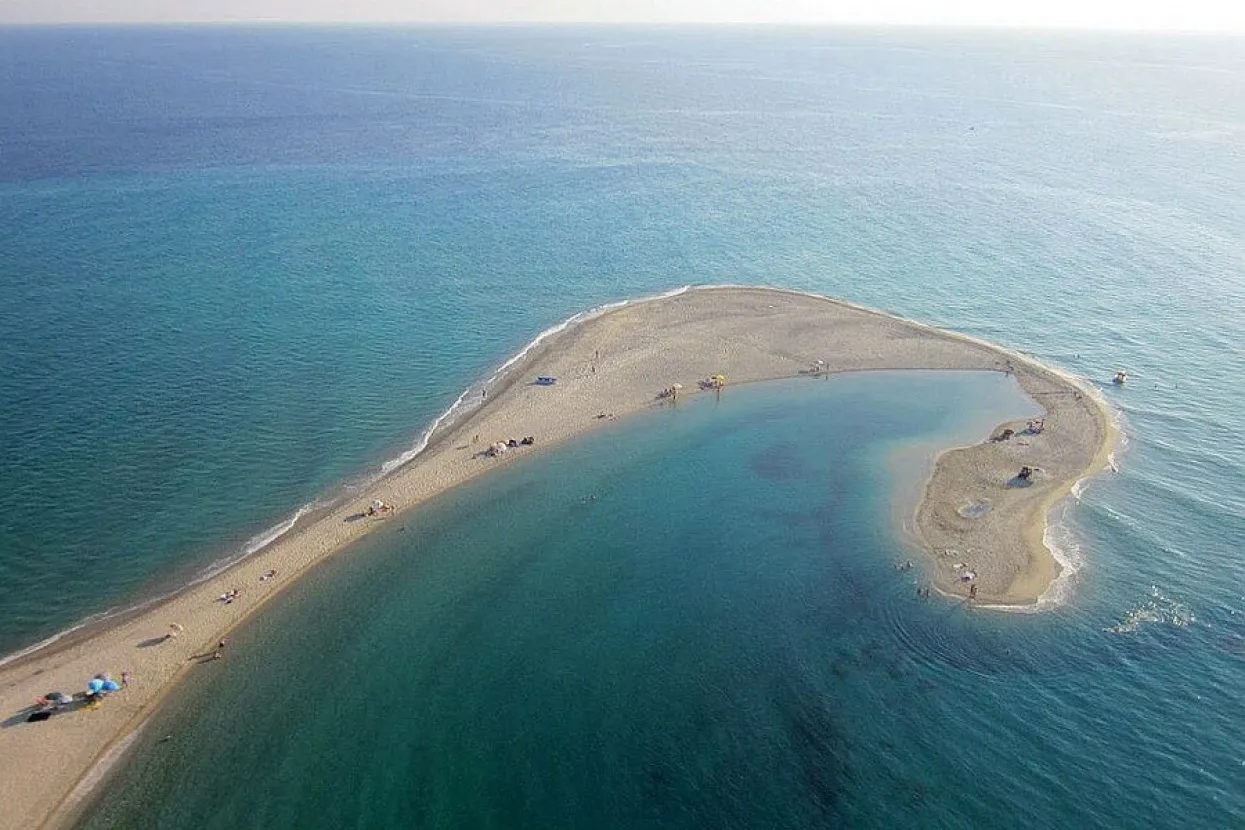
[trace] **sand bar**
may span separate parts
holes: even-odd
[[[85,638],[61,643],[0,667],[0,779],[4,784],[3,829],[65,825],[101,769],[178,680],[212,668],[189,658],[211,653],[219,639],[311,566],[438,493],[527,455],[648,408],[672,404],[658,392],[680,383],[680,397],[718,393],[699,389],[699,382],[719,372],[727,377],[726,395],[737,384],[827,372],[896,369],[1006,370],[1046,412],[1041,433],[1025,433],[1025,424],[1001,424],[1017,435],[941,453],[925,487],[914,520],[929,577],[942,594],[967,596],[964,570],[975,571],[978,603],[1035,603],[1059,573],[1059,565],[1042,542],[1047,513],[1075,482],[1106,464],[1115,433],[1100,397],[1070,377],[987,343],[824,298],[774,289],[728,287],[700,289],[622,306],[547,338],[513,366],[469,417],[433,439],[424,453],[345,504],[295,530],[250,559],[152,609],[111,624]],[[75,692],[97,671],[130,672],[130,685],[93,710],[58,713],[45,722],[25,723],[24,714],[35,698],[52,690]],[[512,449],[495,459],[481,454],[493,441],[534,436],[535,446]],[[399,514],[383,518],[360,515],[374,497],[396,506]],[[236,586],[242,594],[228,605],[217,598]],[[175,639],[162,639],[173,621],[185,629]],[[1027,481],[1014,479],[1021,465],[1035,470]],[[532,383],[538,375],[558,378],[551,387]],[[277,577],[260,580],[271,569]]]

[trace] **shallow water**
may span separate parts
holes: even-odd
[[[236,29],[0,30],[0,534],[0,652],[21,647],[94,613],[169,589],[411,447],[432,418],[545,327],[596,304],[693,283],[774,283],[842,297],[998,341],[1102,382],[1124,366],[1130,383],[1105,390],[1128,435],[1119,475],[1090,487],[1057,542],[1085,562],[1069,604],[1054,615],[969,622],[975,647],[964,655],[955,612],[895,628],[961,697],[937,717],[902,721],[911,695],[889,674],[867,690],[907,727],[857,750],[880,770],[915,751],[939,777],[919,792],[943,826],[984,822],[972,802],[977,770],[1009,769],[1020,785],[990,794],[998,809],[1128,827],[1142,817],[1214,826],[1240,824],[1241,758],[1231,755],[1245,639],[1239,539],[1245,538],[1245,459],[1240,313],[1244,303],[1245,68],[1238,39],[1133,36],[837,31]],[[1096,717],[1134,711],[1128,724]]]

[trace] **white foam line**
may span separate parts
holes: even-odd
[[[261,533],[254,536],[244,545],[243,550],[244,555],[250,555],[262,549],[290,531],[301,517],[315,508],[317,504],[313,502],[302,506],[288,519]]]
[[[111,608],[91,615],[74,625],[53,635],[27,647],[0,658],[0,666],[7,664],[43,649],[79,630],[122,614],[139,611],[156,604],[178,593],[186,588],[181,588],[176,591],[148,599],[130,606],[119,608]],[[188,583],[187,587],[197,583]]]
[[[91,625],[102,622],[114,617],[140,611],[176,596],[211,579],[238,562],[255,554],[292,530],[300,518],[309,512],[331,505],[329,501],[315,501],[302,506],[289,518],[250,538],[235,555],[217,561],[176,589],[127,606],[111,608],[87,617],[78,623],[29,646],[0,658],[0,666],[13,662],[50,646],[73,633]]]
[[[1043,542],[1061,568],[1059,574],[1037,600],[1035,604],[1035,609],[1044,610],[1065,604],[1072,594],[1075,583],[1084,564],[1081,548],[1070,525],[1065,522],[1062,513],[1058,519],[1048,519],[1048,524],[1043,536]]]
[[[1079,574],[1085,563],[1081,547],[1070,525],[1063,520],[1064,509],[1056,508],[1048,519],[1048,523],[1043,535],[1043,543],[1060,566],[1060,573],[1033,604],[995,604],[979,603],[980,608],[1013,613],[1032,614],[1044,612],[1066,604],[1073,593]],[[1059,518],[1053,517],[1058,510]]]
[[[461,393],[451,406],[438,416],[422,434],[413,447],[395,457],[384,462],[381,467],[381,472],[377,478],[382,477],[412,460],[422,453],[428,445],[434,432],[448,419],[452,417],[464,403],[469,393],[473,391],[470,387]]]
[[[694,286],[686,285],[660,294],[606,303],[578,313],[540,332],[519,351],[505,361],[482,383],[471,386],[464,390],[449,408],[439,415],[423,433],[412,447],[382,464],[380,472],[369,484],[387,475],[418,457],[427,447],[435,433],[446,423],[453,423],[457,415],[480,406],[480,398],[473,393],[490,388],[503,378],[509,370],[526,358],[530,353],[548,339],[572,327],[597,318],[621,307],[668,298],[692,290]]]
[[[173,592],[170,596],[188,588],[209,580],[233,565],[261,551],[291,531],[302,517],[313,511],[332,506],[336,499],[315,500],[299,507],[290,517],[251,537],[241,548],[237,554],[214,563],[177,591]]]
[[[102,614],[94,618],[88,618],[80,623],[20,650],[6,656],[0,659],[0,666],[19,659],[49,646],[76,631],[88,625],[97,618],[103,618]]]

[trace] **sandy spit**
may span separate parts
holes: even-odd
[[[84,637],[68,638],[0,668],[0,776],[4,797],[0,828],[60,827],[72,821],[104,767],[118,760],[126,741],[177,682],[213,668],[192,656],[211,653],[220,639],[309,568],[434,495],[524,456],[649,408],[670,404],[657,393],[677,382],[682,397],[704,394],[698,382],[721,372],[728,386],[813,373],[893,369],[984,370],[1010,372],[1046,413],[1041,434],[1024,433],[1025,424],[999,424],[1017,435],[940,454],[916,510],[915,525],[933,584],[942,594],[967,597],[964,570],[976,572],[977,601],[984,604],[1034,604],[1058,575],[1060,566],[1042,541],[1048,513],[1078,480],[1105,466],[1115,433],[1100,396],[1070,376],[988,343],[833,300],[774,288],[710,287],[625,305],[547,338],[520,360],[471,415],[433,438],[423,453],[346,503],[294,530],[256,555],[157,606],[116,621]],[[130,684],[94,710],[65,712],[39,723],[24,722],[34,698],[53,690],[75,692],[99,671],[129,672]],[[481,454],[493,441],[534,436],[536,445],[511,450],[496,459]],[[398,514],[383,519],[360,515],[374,497],[397,506]],[[1013,480],[1022,465],[1036,470],[1025,486]],[[989,504],[983,516],[966,517],[972,504]],[[217,598],[235,587],[242,593],[228,605]],[[533,385],[536,376],[558,377],[554,386]],[[164,639],[174,621],[184,628],[177,638]]]

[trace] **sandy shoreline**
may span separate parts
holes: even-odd
[[[916,513],[916,528],[928,552],[928,572],[940,592],[965,596],[964,570],[974,570],[980,603],[1032,603],[1048,589],[1060,568],[1042,541],[1048,513],[1079,479],[1105,465],[1115,432],[1100,398],[1068,376],[987,343],[823,298],[773,289],[709,287],[618,307],[547,337],[515,363],[478,408],[432,439],[422,454],[344,504],[294,530],[254,556],[159,605],[60,642],[0,668],[0,779],[5,782],[6,809],[0,816],[0,828],[60,826],[69,821],[87,789],[76,784],[140,724],[183,675],[198,665],[188,657],[204,652],[308,568],[394,518],[378,519],[357,515],[376,496],[404,511],[443,491],[523,456],[657,405],[657,392],[679,382],[684,397],[700,393],[697,382],[715,373],[726,374],[729,386],[808,373],[819,359],[830,372],[894,369],[1007,370],[1046,411],[1043,431],[943,452],[937,459]],[[26,724],[20,714],[37,696],[53,690],[76,691],[97,671],[131,672],[131,684],[95,710],[62,713],[43,723]],[[537,442],[494,459],[479,454],[492,442],[531,435]],[[1028,485],[1009,484],[1023,464],[1037,469]],[[972,503],[989,505],[983,516],[967,519],[962,510]],[[171,621],[185,627],[181,637],[161,641]],[[216,598],[235,586],[243,593],[227,605]],[[539,374],[558,377],[554,387],[530,383]],[[270,568],[278,571],[275,580],[259,579]],[[1024,423],[999,426],[1022,432]]]

